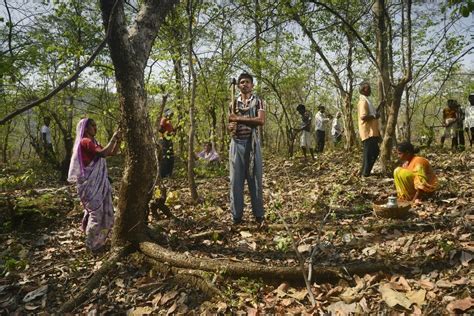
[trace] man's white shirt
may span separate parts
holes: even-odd
[[[325,131],[325,128],[324,123],[330,119],[326,118],[322,112],[318,111],[315,116],[315,130],[324,131]]]
[[[48,144],[52,144],[51,133],[50,128],[48,126],[44,125],[41,127],[41,131],[42,137],[44,133],[46,137],[46,143]],[[43,137],[42,138],[43,140]]]

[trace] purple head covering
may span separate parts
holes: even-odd
[[[80,144],[82,137],[83,139],[84,134],[89,118],[82,118],[78,123],[76,129],[76,136],[74,144],[73,149],[68,175],[68,182],[77,182],[78,178],[84,175],[84,168],[82,160],[82,156],[80,148]]]

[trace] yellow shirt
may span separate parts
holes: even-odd
[[[358,122],[359,134],[362,141],[366,140],[370,137],[376,137],[380,136],[379,126],[378,119],[371,119],[364,121],[361,118],[367,115],[373,115],[377,114],[367,97],[361,94],[359,99],[358,106]]]

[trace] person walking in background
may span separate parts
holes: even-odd
[[[318,106],[318,111],[315,116],[315,120],[316,140],[316,151],[321,154],[324,150],[325,142],[325,134],[326,124],[330,119],[325,116],[325,107],[323,106]]]
[[[313,160],[315,159],[314,154],[313,141],[313,136],[311,133],[311,123],[312,119],[311,114],[306,108],[303,104],[299,104],[296,109],[301,116],[302,121],[301,126],[298,130],[302,132],[300,139],[300,146],[302,150],[305,160],[307,157],[307,150],[309,150]]]
[[[369,83],[364,82],[360,86],[359,90],[360,94],[358,105],[358,122],[359,134],[363,144],[363,159],[361,172],[360,174],[365,177],[369,177],[380,152],[379,147],[380,135],[378,118],[380,116],[372,105],[368,98],[371,94],[371,87]]]
[[[50,117],[46,116],[45,118],[44,116],[44,124],[41,128],[41,140],[42,142],[44,155],[47,160],[48,161],[54,164],[55,162],[55,156],[52,143],[52,139],[51,135],[50,124],[51,120]]]
[[[78,194],[84,208],[84,214],[82,222],[82,228],[86,235],[86,245],[91,251],[95,252],[101,249],[104,245],[114,222],[114,213],[112,195],[112,188],[108,177],[107,168],[105,157],[112,156],[118,153],[121,141],[119,132],[115,132],[107,146],[103,147],[99,144],[95,138],[97,131],[97,126],[94,120],[89,118],[84,118],[79,121],[76,130],[76,135],[68,175],[68,182],[76,183]]]
[[[468,105],[465,109],[465,115],[464,126],[465,130],[467,133],[471,148],[473,143],[474,137],[474,93],[471,93],[468,98],[470,105]]]
[[[263,193],[262,181],[263,179],[262,159],[261,150],[258,132],[258,127],[264,125],[265,121],[265,111],[264,102],[253,93],[253,77],[247,73],[242,73],[238,78],[237,83],[240,93],[236,100],[232,100],[230,107],[229,124],[228,129],[232,136],[229,152],[230,194],[230,202],[233,224],[237,225],[242,222],[244,205],[244,184],[246,179],[249,189],[253,214],[259,227],[263,226],[264,220]]]
[[[161,158],[159,166],[160,178],[171,177],[174,165],[174,159],[173,138],[176,133],[176,131],[171,122],[173,115],[173,111],[170,109],[166,109],[164,112],[164,117],[161,118],[160,123],[159,131],[161,134],[161,138],[160,142],[161,148]]]
[[[333,141],[334,144],[336,145],[340,143],[342,138],[343,128],[343,127],[340,121],[341,116],[341,112],[337,112],[335,117],[333,119],[331,129],[331,134]]]

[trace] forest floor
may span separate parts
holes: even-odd
[[[264,177],[264,194],[266,214],[266,228],[258,229],[247,206],[242,226],[232,227],[229,206],[227,173],[224,166],[209,170],[199,167],[198,191],[204,202],[198,205],[192,205],[184,171],[178,169],[174,177],[165,181],[169,191],[167,202],[174,214],[185,222],[151,219],[151,226],[158,227],[166,238],[163,246],[188,255],[216,260],[229,259],[236,262],[255,262],[267,265],[298,266],[298,259],[292,242],[306,260],[314,248],[313,263],[315,267],[344,267],[355,264],[361,265],[359,275],[342,274],[336,279],[311,280],[311,290],[316,301],[313,307],[303,281],[296,283],[245,278],[231,279],[210,273],[205,274],[209,284],[220,292],[219,296],[209,298],[195,287],[178,282],[173,275],[157,272],[139,252],[121,259],[114,271],[105,276],[85,303],[75,308],[73,313],[167,314],[228,313],[251,314],[341,314],[391,312],[431,315],[474,311],[472,261],[474,249],[472,230],[474,219],[474,151],[471,147],[461,153],[435,148],[420,153],[430,160],[439,178],[440,188],[428,201],[411,209],[407,219],[391,219],[376,217],[372,210],[372,202],[395,194],[393,180],[379,174],[366,178],[359,178],[360,154],[329,150],[314,161],[306,161],[299,157],[289,160],[269,155],[265,156]],[[0,314],[46,314],[57,313],[62,304],[83,288],[88,279],[98,270],[107,258],[107,254],[93,255],[85,249],[83,233],[80,228],[82,210],[73,187],[58,183],[44,170],[10,166],[1,170],[0,219]],[[111,161],[108,168],[116,191],[122,170],[117,162]],[[282,224],[281,217],[288,225],[288,229]]]

